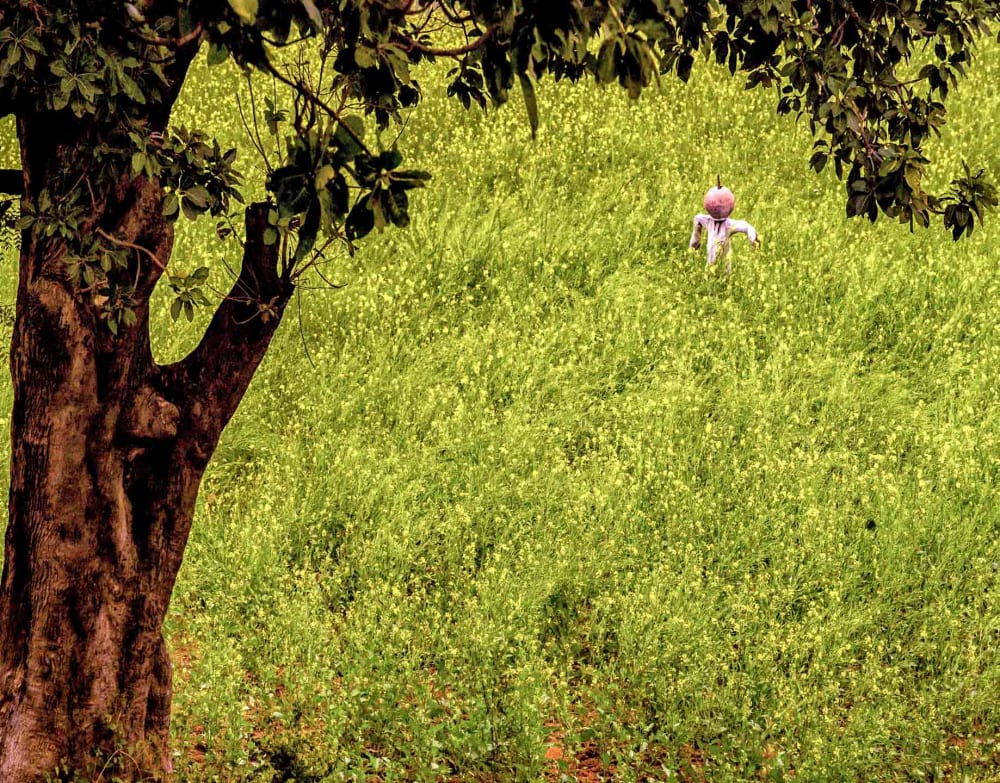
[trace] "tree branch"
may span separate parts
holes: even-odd
[[[161,369],[166,380],[168,398],[176,397],[184,411],[178,430],[192,436],[189,458],[205,465],[214,451],[223,429],[233,415],[270,343],[294,288],[292,282],[278,273],[279,245],[264,243],[269,203],[253,203],[246,210],[246,240],[241,270],[230,292],[217,309],[200,343],[187,358]]]
[[[157,267],[162,271],[166,270],[165,264],[149,249],[140,245],[117,238],[100,228],[96,228],[96,233],[105,239],[119,246],[136,250],[150,258]]]
[[[463,24],[466,22],[474,20],[471,14],[467,14],[463,15],[450,6],[448,0],[443,0],[437,3],[437,6],[448,20],[456,24]]]
[[[203,25],[199,22],[191,31],[184,35],[174,38],[148,35],[133,27],[123,24],[123,30],[133,40],[153,46],[157,46],[169,49],[180,49],[198,39],[204,31]]]
[[[452,48],[437,48],[426,45],[412,38],[402,38],[401,42],[408,52],[416,50],[428,56],[443,57],[455,57],[470,53],[484,45],[499,29],[499,25],[492,25],[481,36],[463,46]]]
[[[276,68],[269,60],[265,60],[264,67],[275,79],[296,91],[303,99],[326,112],[328,116],[332,117],[345,132],[366,152],[372,154],[361,136],[347,123],[342,120],[340,112],[335,110],[311,91],[300,81],[295,81],[288,77]]]

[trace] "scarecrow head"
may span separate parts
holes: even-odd
[[[711,217],[718,220],[723,220],[729,217],[733,210],[735,201],[735,197],[731,190],[721,185],[721,178],[717,178],[717,186],[711,188],[706,194],[704,200],[704,207]]]

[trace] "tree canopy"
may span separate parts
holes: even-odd
[[[87,232],[85,215],[104,183],[126,173],[158,179],[165,191],[165,217],[225,216],[241,197],[235,150],[222,151],[205,132],[164,126],[193,51],[205,42],[210,64],[233,58],[242,68],[266,71],[291,91],[294,111],[263,106],[265,132],[286,140],[281,160],[267,161],[267,188],[273,202],[268,240],[283,242],[282,257],[289,270],[300,271],[326,242],[341,241],[351,245],[375,228],[409,222],[409,191],[425,184],[430,174],[405,168],[399,148],[373,149],[365,134],[365,115],[383,130],[420,101],[421,87],[413,66],[444,57],[453,61],[448,92],[465,106],[502,105],[516,88],[524,95],[533,132],[539,120],[535,89],[545,76],[619,84],[635,97],[661,74],[673,73],[686,81],[699,51],[745,76],[747,86],[777,90],[777,111],[805,117],[817,138],[810,164],[818,171],[831,162],[846,185],[846,213],[927,225],[937,214],[956,239],[973,229],[996,202],[996,192],[983,172],[957,171],[947,193],[927,192],[925,143],[946,121],[945,102],[973,55],[975,38],[1000,17],[1000,4],[983,0],[951,3],[917,2],[816,3],[811,0],[726,0],[722,2],[663,0],[482,0],[427,2],[420,0],[232,0],[196,3],[158,0],[118,4],[56,1],[0,5],[0,113],[68,115],[97,129],[86,140],[87,171],[67,167],[62,181],[48,183],[24,203],[22,224],[75,245],[69,260],[76,280],[104,288],[109,326],[131,318],[131,292],[108,272],[125,266],[129,249],[102,232]],[[175,313],[201,302],[196,281],[173,279],[179,298]],[[305,47],[310,55],[291,61],[284,54]]]

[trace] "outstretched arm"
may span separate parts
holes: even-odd
[[[754,227],[746,221],[738,220],[729,220],[729,227],[731,233],[742,233],[746,234],[749,241],[756,247],[759,243],[759,239],[756,231]]]
[[[693,230],[690,241],[689,248],[697,250],[700,246],[700,239],[703,226],[703,215],[696,215],[693,222]]]

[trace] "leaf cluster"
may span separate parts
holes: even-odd
[[[409,206],[408,191],[424,185],[430,177],[426,172],[399,169],[403,158],[396,148],[373,155],[363,144],[364,124],[360,116],[350,115],[335,125],[327,125],[325,131],[317,128],[302,136],[290,137],[285,165],[272,172],[266,185],[276,201],[278,221],[300,220],[295,260],[301,260],[310,251],[319,232],[352,242],[390,224],[404,228],[409,222]]]
[[[168,273],[169,286],[176,296],[171,303],[170,310],[171,316],[175,321],[183,313],[189,322],[193,320],[195,308],[211,304],[204,290],[210,271],[207,267],[201,266],[189,274],[181,273]]]
[[[325,51],[331,52],[334,89],[385,125],[420,96],[412,68],[423,60],[452,59],[448,93],[466,107],[504,104],[516,83],[522,90],[533,135],[538,127],[537,86],[546,76],[617,84],[634,97],[661,75],[673,73],[685,81],[699,52],[745,75],[747,88],[775,89],[778,113],[794,113],[807,121],[818,142],[810,164],[820,171],[829,161],[845,184],[847,214],[877,219],[880,213],[907,223],[925,225],[937,214],[957,238],[990,208],[989,189],[967,187],[967,177],[957,176],[946,194],[929,193],[924,185],[928,162],[923,150],[927,139],[939,133],[946,117],[945,101],[974,55],[976,37],[988,33],[1000,17],[1000,3],[991,0],[927,4],[911,0],[890,4],[815,3],[810,0],[727,0],[723,2],[660,0],[621,0],[614,2],[571,0],[473,0],[441,3],[318,3]]]
[[[228,213],[232,200],[245,203],[238,188],[243,182],[242,174],[234,167],[238,152],[234,147],[222,152],[217,140],[207,138],[203,133],[179,127],[168,134],[144,138],[132,136],[137,148],[131,159],[131,172],[159,179],[165,190],[163,213],[168,219],[176,219],[181,212],[192,221],[205,213],[215,216]]]
[[[0,113],[46,118],[55,127],[80,126],[73,160],[38,192],[26,194],[22,216],[42,234],[74,245],[70,258],[82,260],[81,284],[118,269],[114,249],[81,230],[84,219],[124,177],[143,177],[160,182],[166,218],[228,215],[232,200],[240,201],[235,149],[224,152],[205,133],[165,127],[193,54],[207,45],[210,63],[232,58],[242,69],[267,73],[282,90],[264,109],[265,126],[274,138],[286,130],[278,165],[265,165],[275,216],[270,239],[283,242],[284,273],[294,276],[332,240],[352,244],[374,230],[409,223],[410,191],[426,184],[429,174],[403,168],[398,144],[368,146],[364,131],[370,117],[380,134],[421,101],[416,65],[442,59],[452,62],[449,94],[466,107],[504,104],[517,84],[526,103],[532,136],[539,130],[538,90],[547,77],[618,85],[634,97],[666,73],[689,79],[695,56],[711,57],[746,79],[746,87],[775,90],[778,113],[793,113],[808,123],[817,140],[810,163],[818,172],[830,163],[845,185],[847,214],[926,225],[937,215],[956,239],[972,230],[996,204],[996,192],[984,173],[959,173],[945,193],[927,192],[925,144],[946,122],[946,101],[975,53],[975,41],[1000,21],[1000,0],[966,0],[962,2],[818,3],[813,0],[228,0],[137,0],[119,5],[67,0],[0,5]]]
[[[97,116],[111,118],[120,112],[133,113],[132,108],[163,99],[167,79],[160,63],[147,57],[129,41],[120,41],[114,32],[105,28],[105,15],[69,2],[46,3],[44,7],[34,2],[24,2],[15,10],[5,9],[0,26],[0,115],[15,112],[69,112],[78,119]]]

